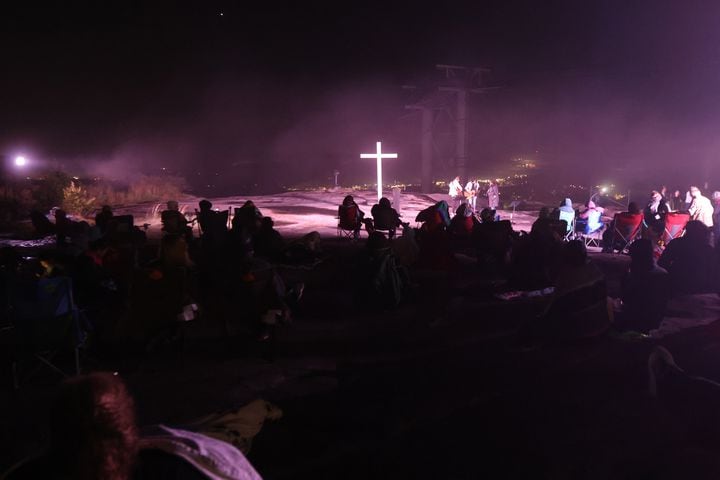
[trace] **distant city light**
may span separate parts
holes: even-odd
[[[16,167],[23,167],[27,165],[27,159],[23,156],[19,156],[15,157],[14,163]]]

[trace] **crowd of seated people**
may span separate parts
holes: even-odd
[[[169,331],[187,304],[196,302],[210,310],[221,294],[230,305],[235,318],[256,340],[272,340],[275,326],[291,322],[305,285],[287,281],[279,266],[312,265],[325,254],[317,231],[288,242],[251,200],[236,210],[229,227],[227,214],[215,211],[207,199],[199,203],[200,238],[195,238],[176,202],[168,202],[168,209],[162,214],[163,232],[159,249],[151,256],[144,255],[134,243],[132,256],[122,253],[127,245],[113,235],[115,217],[109,207],[97,214],[99,237],[88,242],[77,257],[51,253],[42,256],[37,274],[47,278],[66,276],[73,278],[77,301],[97,324],[97,338],[139,341],[147,345],[154,336]],[[479,268],[473,271],[497,280],[493,285],[528,291],[554,288],[541,315],[524,323],[521,335],[547,340],[573,340],[601,335],[612,325],[604,276],[588,255],[582,241],[566,241],[561,212],[597,223],[600,209],[590,201],[579,214],[568,199],[553,213],[543,207],[528,233],[515,232],[510,221],[500,219],[497,211],[485,207],[478,215],[461,203],[452,219],[443,200],[421,211],[415,219],[422,224],[417,230],[402,222],[387,198],[382,198],[373,208],[367,243],[350,242],[359,253],[348,283],[358,305],[364,309],[389,311],[413,300],[411,276],[419,269],[441,274],[433,278],[448,278],[458,267],[457,254],[472,251]],[[701,221],[690,221],[686,227],[686,234],[669,242],[656,264],[651,237],[638,239],[629,246],[630,266],[623,277],[616,328],[637,330],[646,333],[659,325],[665,311],[665,301],[675,295],[717,291],[716,254],[710,242],[708,227]],[[338,208],[338,217],[358,239],[362,225],[369,225],[351,195],[346,197]],[[653,191],[652,203],[646,210],[646,220],[659,221],[655,216],[667,213]],[[61,211],[52,227],[71,241],[67,218]],[[110,321],[124,322],[122,308],[127,308],[127,315],[142,319],[124,327],[153,331],[129,332]],[[62,464],[58,467],[75,474],[77,465]],[[118,264],[130,270],[130,275],[119,275]],[[16,260],[7,259],[8,269],[17,270]],[[640,212],[633,204],[628,213],[637,216]],[[156,311],[152,300],[162,304]],[[192,280],[202,276],[210,282]]]
[[[226,213],[214,211],[210,202],[204,199],[199,206],[200,237],[196,239],[190,226],[192,222],[180,211],[178,202],[170,200],[161,215],[162,233],[158,244],[148,244],[144,232],[133,225],[132,216],[117,216],[106,205],[97,213],[95,226],[72,220],[61,210],[55,210],[55,222],[34,220],[40,228],[38,233],[54,233],[58,237],[57,249],[41,252],[39,258],[3,265],[4,276],[10,284],[21,285],[13,280],[26,275],[29,279],[66,277],[72,279],[74,300],[83,313],[83,320],[91,333],[88,348],[110,353],[119,351],[136,352],[156,343],[158,334],[171,340],[177,331],[179,318],[186,318],[187,307],[193,304],[193,311],[211,310],[218,303],[236,301],[239,292],[252,300],[238,310],[244,327],[238,331],[258,333],[258,339],[268,338],[266,328],[261,327],[270,313],[288,321],[304,286],[296,281],[288,287],[276,268],[278,264],[312,265],[324,256],[317,231],[288,243],[275,228],[272,218],[263,216],[250,200],[237,210],[229,230]],[[79,239],[76,231],[84,233]]]

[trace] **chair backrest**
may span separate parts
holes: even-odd
[[[374,225],[375,228],[381,230],[392,230],[397,228],[399,221],[395,211],[392,209],[378,209],[373,217]]]
[[[207,235],[214,236],[221,235],[227,232],[227,227],[229,215],[229,210],[203,212],[196,210],[196,217],[200,226],[203,235]]]
[[[74,301],[72,291],[72,280],[68,277],[57,277],[38,280],[34,285],[26,285],[26,288],[34,289],[34,293],[28,295],[20,292],[11,299],[13,310],[13,323],[19,333],[24,344],[29,345],[38,350],[63,346],[73,346],[78,344],[80,340],[80,334],[78,322],[78,314]]]
[[[575,218],[575,211],[571,212],[560,210],[559,213],[559,220],[564,220],[566,223],[566,232],[570,232],[572,230],[573,226],[573,222]]]
[[[642,213],[634,214],[626,212],[615,213],[614,220],[614,234],[622,236],[626,243],[629,243],[633,241],[640,231],[643,219]]]
[[[474,241],[479,250],[484,251],[490,251],[498,253],[506,251],[511,245],[513,231],[511,222],[507,220],[477,224],[472,234]]]
[[[114,216],[110,219],[108,221],[106,225],[105,230],[108,236],[113,238],[130,234],[133,230],[134,222],[134,217],[131,215],[122,215],[120,216]]]
[[[549,225],[553,232],[555,232],[561,239],[565,237],[569,232],[568,224],[566,220],[562,219],[560,220],[555,220],[551,221]]]
[[[352,230],[356,228],[359,222],[358,213],[358,208],[354,205],[349,206],[341,205],[338,210],[339,216],[339,226],[345,229]]]
[[[661,238],[664,244],[666,244],[671,240],[682,236],[685,230],[686,225],[690,219],[690,215],[686,213],[672,212],[665,215],[665,226],[663,234]]]
[[[575,221],[575,226],[574,231],[577,232],[584,233],[582,234],[587,233],[588,229],[588,219],[579,217],[574,219],[574,223]]]
[[[222,210],[224,211],[217,212],[217,216],[215,218],[214,216],[214,221],[218,228],[223,227],[226,231],[227,229],[228,222],[229,216],[229,210]]]
[[[184,233],[183,231],[187,223],[183,214],[178,211],[174,210],[164,210],[161,214],[162,229],[167,233],[172,233],[177,234]]]

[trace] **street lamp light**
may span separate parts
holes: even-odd
[[[19,155],[15,157],[14,162],[15,166],[19,168],[22,168],[26,166],[28,162],[26,158],[21,155]]]

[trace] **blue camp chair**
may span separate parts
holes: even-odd
[[[68,375],[54,360],[59,353],[64,351],[73,353],[74,363],[74,374],[80,374],[79,348],[82,344],[84,335],[80,325],[80,313],[74,302],[72,291],[72,280],[68,277],[55,277],[24,283],[18,282],[11,291],[10,300],[11,321],[15,335],[15,353],[13,357],[12,368],[14,386],[18,389],[20,382],[19,366],[23,363],[27,363],[32,360],[64,376]],[[32,375],[33,371],[26,376]]]
[[[605,226],[601,219],[601,213],[596,210],[591,210],[587,218],[583,219],[578,218],[576,221],[575,230],[575,236],[584,242],[587,247],[592,246],[599,247],[602,237],[602,233]]]

